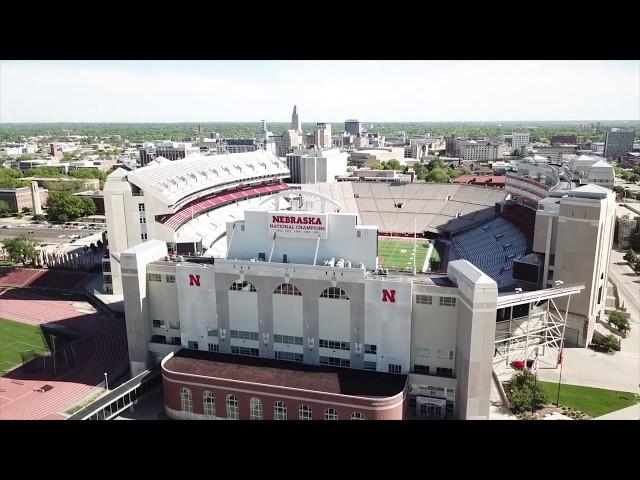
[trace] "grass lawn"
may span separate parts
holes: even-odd
[[[0,318],[0,377],[22,363],[22,358],[19,352],[32,351],[39,353],[46,353],[48,349],[41,330],[39,326],[34,326]]]
[[[577,409],[594,418],[615,411],[631,406],[640,401],[640,396],[629,392],[621,392],[596,388],[562,384],[560,388],[560,398],[559,403],[566,406]],[[550,403],[555,403],[557,397],[558,387],[557,383],[538,381],[544,390]]]
[[[378,255],[380,262],[385,268],[393,270],[412,270],[413,266],[413,256],[414,244],[413,240],[383,239],[379,237],[378,246]],[[429,247],[429,244],[425,242],[417,242],[416,255],[416,269],[419,273],[423,267]]]

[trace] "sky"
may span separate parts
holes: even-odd
[[[0,122],[255,122],[263,119],[272,122],[289,122],[294,103],[303,122],[341,122],[348,118],[381,122],[455,121],[640,120],[640,61],[386,61],[0,61]]]

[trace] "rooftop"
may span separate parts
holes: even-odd
[[[366,397],[388,397],[397,395],[405,389],[407,375],[402,375],[362,370],[324,366],[317,366],[278,360],[237,355],[182,349],[164,363],[163,368],[177,373],[188,374],[297,389],[336,394]]]

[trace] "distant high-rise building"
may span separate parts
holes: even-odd
[[[315,145],[319,148],[329,148],[332,146],[331,129],[331,124],[323,123],[317,123],[316,126],[314,141]]]
[[[356,119],[349,119],[345,121],[345,130],[348,134],[352,135],[356,135],[360,133],[362,133],[362,127],[360,122]]]
[[[618,159],[625,156],[625,154],[633,150],[633,143],[635,135],[635,130],[633,129],[611,128],[606,134],[604,152],[604,156],[608,158],[611,157]]]
[[[140,166],[144,166],[156,158],[163,157],[173,161],[184,158],[188,155],[199,152],[199,148],[194,146],[188,142],[184,143],[172,142],[159,142],[154,145],[146,145],[139,150]]]
[[[291,129],[295,131],[299,134],[303,133],[302,132],[301,124],[297,110],[297,105],[294,105],[292,116],[291,125]]]

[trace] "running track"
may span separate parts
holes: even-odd
[[[87,302],[62,299],[49,297],[26,290],[8,290],[0,288],[0,317],[6,318],[30,324],[54,323],[72,328],[74,332],[82,337],[74,342],[74,350],[78,361],[76,367],[58,374],[30,373],[18,368],[0,378],[0,419],[65,419],[59,412],[88,396],[97,384],[104,380],[104,372],[114,372],[127,361],[127,345],[124,321],[98,312]],[[33,390],[47,384],[53,386],[52,390],[42,393]]]

